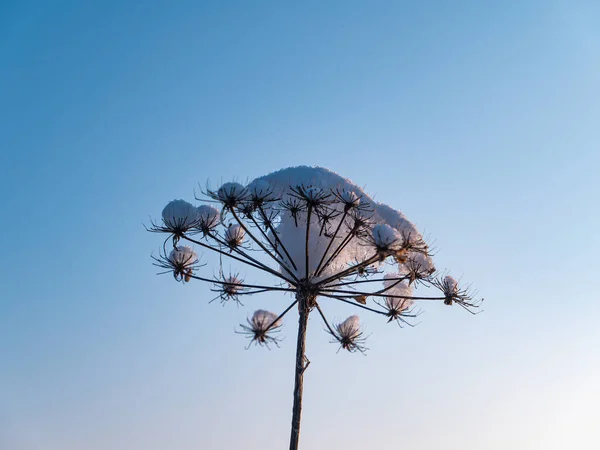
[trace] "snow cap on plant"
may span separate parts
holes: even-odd
[[[386,294],[384,307],[387,309],[387,313],[391,320],[398,319],[409,311],[415,303],[411,298],[413,295],[413,287],[408,284],[404,279],[405,277],[398,273],[389,273],[384,276],[384,293]]]
[[[360,318],[356,315],[352,315],[340,323],[336,324],[334,327],[337,334],[333,334],[340,346],[340,350],[342,348],[351,352],[359,351],[364,354],[367,349],[363,345],[366,340],[363,336],[360,325]]]
[[[381,261],[397,250],[402,245],[402,239],[397,230],[386,224],[376,224],[371,231],[371,242],[376,249],[380,256]]]
[[[198,210],[198,219],[197,228],[205,234],[209,233],[218,226],[220,219],[220,214],[219,210],[209,205],[202,205],[197,208]]]
[[[193,274],[193,271],[198,262],[197,254],[193,250],[193,249],[187,246],[177,246],[171,251],[168,257],[168,261],[173,270],[173,274],[176,280],[181,281],[188,282]]]
[[[225,232],[225,241],[230,248],[233,249],[237,248],[242,245],[245,237],[245,231],[241,226],[237,224],[233,224],[228,227]]]
[[[215,288],[211,289],[214,292],[218,293],[217,297],[216,297],[209,302],[210,303],[219,298],[223,305],[229,301],[234,301],[238,306],[242,304],[238,297],[248,290],[243,286],[243,279],[239,278],[239,274],[231,274],[226,276],[223,275],[221,278],[215,281]]]
[[[239,183],[235,182],[225,182],[217,191],[215,195],[213,192],[212,197],[222,202],[225,207],[230,208],[237,206],[241,202],[247,198],[248,193],[245,187]]]
[[[181,199],[177,199],[170,202],[165,206],[162,212],[162,219],[165,229],[173,234],[180,235],[186,232],[196,224],[199,218],[199,214],[197,208],[193,205]]]
[[[452,305],[454,299],[458,293],[458,281],[451,276],[448,275],[443,278],[442,285],[442,291],[446,298],[443,302],[447,305]]]
[[[278,346],[279,339],[272,335],[279,332],[282,325],[282,322],[275,313],[260,309],[255,311],[252,317],[247,320],[248,325],[240,324],[242,330],[242,334],[246,334],[249,339],[251,340],[249,345],[254,343],[268,348],[271,343]]]
[[[436,270],[430,257],[420,252],[409,252],[407,259],[403,266],[407,273],[410,283],[417,281],[426,279],[432,275]]]
[[[352,209],[359,208],[361,204],[361,199],[354,191],[345,189],[340,191],[334,191],[334,195],[344,204],[344,211],[347,212]]]
[[[275,201],[276,199],[273,194],[273,190],[269,183],[263,180],[258,179],[249,184],[246,189],[248,193],[250,200],[253,204],[255,208],[260,207],[266,203],[271,201]]]

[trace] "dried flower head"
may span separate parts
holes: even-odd
[[[402,243],[402,238],[398,231],[386,224],[377,224],[372,227],[371,234],[367,240],[375,249],[379,256],[381,262],[389,256],[394,254],[400,247]]]
[[[174,277],[178,281],[188,282],[192,276],[194,271],[199,267],[197,254],[189,246],[177,246],[170,252],[168,256],[164,255],[157,257],[151,257],[156,261],[152,264],[156,266],[167,269],[164,273],[172,272]]]
[[[245,334],[251,340],[247,348],[253,343],[269,348],[269,344],[274,344],[278,347],[280,339],[272,335],[279,332],[282,325],[282,322],[275,313],[264,310],[256,310],[251,319],[247,319],[248,325],[240,324],[242,329],[241,334]]]
[[[462,307],[471,313],[477,314],[470,309],[473,308],[478,308],[482,300],[474,300],[474,294],[470,292],[469,287],[461,288],[458,281],[449,275],[432,280],[432,285],[438,288],[443,294],[445,298],[443,303],[450,306],[455,303]]]
[[[236,182],[226,182],[216,192],[207,190],[208,195],[214,199],[219,201],[223,204],[224,208],[231,209],[248,198],[248,191],[244,186]]]
[[[237,224],[233,224],[228,227],[225,232],[224,238],[226,243],[231,249],[235,249],[239,247],[243,244],[245,236],[245,231],[241,226]]]
[[[168,233],[173,236],[173,245],[175,246],[181,237],[197,225],[199,218],[199,214],[197,208],[184,200],[178,199],[170,202],[165,206],[162,212],[162,224],[160,225],[153,222],[149,230],[153,232]]]
[[[408,255],[404,265],[410,284],[422,280],[427,280],[436,270],[430,257],[420,252],[410,252]]]
[[[219,225],[220,221],[220,214],[219,210],[209,205],[202,205],[197,208],[199,216],[198,221],[196,227],[205,235],[209,234],[212,231]]]
[[[217,297],[216,297],[209,302],[210,303],[218,299],[223,305],[229,301],[235,302],[238,306],[242,304],[238,297],[249,290],[243,286],[243,279],[239,278],[239,274],[231,274],[227,276],[221,275],[220,279],[215,280],[215,288],[211,289],[214,292],[218,293]]]
[[[256,209],[262,206],[266,203],[275,201],[277,200],[273,193],[273,189],[269,183],[263,180],[256,180],[249,185],[248,184],[247,190],[249,195],[249,199]]]
[[[305,211],[305,204],[298,199],[290,196],[281,202],[281,206],[282,210],[287,211],[292,219],[293,218],[296,227],[298,227],[298,219],[301,212]]]
[[[290,189],[290,195],[296,198],[305,204],[308,209],[308,207],[319,210],[331,203],[331,194],[323,189],[311,186],[300,185]]]
[[[364,335],[360,328],[360,320],[358,316],[352,315],[342,322],[334,325],[335,333],[330,333],[336,339],[331,342],[339,342],[340,346],[340,349],[344,349],[350,352],[354,352],[358,351],[364,354],[367,349],[364,345],[366,338],[362,336]]]
[[[411,298],[413,295],[413,288],[406,282],[401,274],[388,273],[384,277],[384,293],[387,294],[383,306],[386,310],[390,321],[394,320],[401,321],[410,325],[404,318],[407,317],[416,317],[411,313],[414,302]]]

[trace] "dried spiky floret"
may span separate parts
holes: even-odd
[[[344,349],[350,352],[354,352],[358,351],[364,354],[367,349],[364,345],[366,338],[361,330],[359,316],[354,315],[337,324],[334,324],[334,333],[330,332],[335,340],[331,342],[338,342],[340,345],[340,349]]]
[[[240,324],[242,329],[241,334],[245,334],[250,340],[247,348],[253,343],[256,345],[260,345],[269,348],[269,344],[274,344],[278,347],[280,339],[273,335],[279,332],[282,325],[282,322],[275,313],[264,310],[257,310],[250,319],[247,320],[248,325]]]

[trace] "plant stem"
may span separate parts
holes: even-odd
[[[289,450],[298,450],[302,404],[303,386],[303,377],[304,373],[310,362],[306,359],[305,353],[308,318],[310,311],[310,302],[314,299],[302,292],[298,292],[296,296],[298,302],[299,314],[299,322],[297,342],[295,376],[294,397],[292,415],[292,419],[290,443]]]

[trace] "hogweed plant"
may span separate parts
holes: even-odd
[[[340,302],[384,318],[401,326],[410,325],[419,312],[415,305],[427,301],[440,301],[447,305],[458,305],[474,315],[480,302],[451,276],[437,273],[431,258],[430,249],[417,229],[401,212],[376,202],[350,181],[324,168],[298,167],[285,169],[256,179],[247,185],[229,182],[214,190],[207,188],[203,191],[205,204],[197,207],[183,200],[174,200],[163,209],[161,222],[152,222],[149,231],[167,234],[159,256],[153,256],[155,264],[174,276],[177,281],[188,282],[192,279],[208,282],[216,295],[211,301],[240,304],[243,297],[266,292],[292,293],[293,301],[279,313],[258,309],[237,332],[246,336],[251,344],[268,347],[278,345],[283,318],[294,309],[298,311],[298,323],[290,450],[298,450],[304,374],[310,363],[306,356],[306,334],[309,315],[316,311],[332,339],[344,351],[365,353],[366,337],[361,328],[359,316],[353,315],[339,323],[330,323],[322,307],[331,302]],[[242,279],[238,273],[224,273],[221,265],[217,276],[203,276],[197,255],[189,244],[219,254],[220,260],[227,259],[267,273],[275,279],[272,285],[254,284]],[[414,295],[418,287],[432,287],[440,293],[434,296]]]

